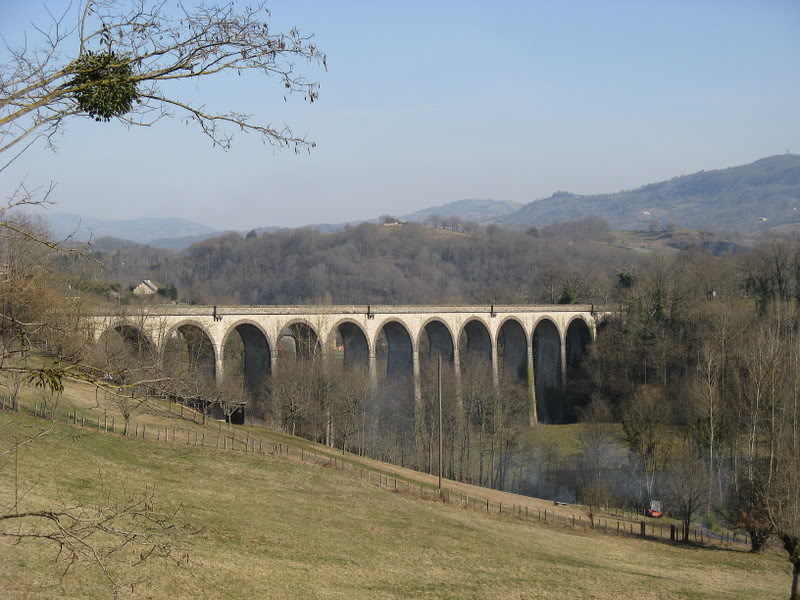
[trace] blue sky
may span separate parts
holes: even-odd
[[[231,152],[216,150],[199,132],[174,120],[147,131],[79,120],[69,123],[56,152],[35,148],[0,175],[0,191],[7,192],[24,176],[31,183],[57,183],[55,211],[111,218],[179,216],[221,228],[336,222],[404,212],[463,198],[490,198],[525,203],[561,190],[582,193],[612,192],[691,172],[735,165],[787,151],[800,152],[800,1],[702,1],[419,2],[275,0],[270,3],[275,24],[314,33],[319,47],[328,54],[329,72],[309,68],[308,74],[321,82],[321,100],[311,106],[297,97],[286,102],[276,81],[232,77],[191,86],[184,94],[213,108],[252,112],[265,122],[286,122],[318,143],[310,155],[276,151],[247,136],[238,136]],[[13,42],[45,14],[36,0],[1,0],[0,33]],[[65,4],[60,0],[49,1],[54,10]]]

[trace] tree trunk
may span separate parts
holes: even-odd
[[[792,583],[790,595],[790,600],[798,600],[798,577],[800,577],[800,538],[788,535],[781,536],[785,551],[789,554],[789,559],[793,566],[792,573]]]

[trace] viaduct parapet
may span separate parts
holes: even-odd
[[[532,423],[558,421],[557,409],[546,405],[543,396],[550,390],[562,387],[568,367],[579,363],[587,346],[594,338],[599,324],[613,309],[594,305],[536,305],[514,306],[489,305],[449,306],[390,305],[278,306],[228,306],[161,305],[90,316],[88,320],[91,336],[97,341],[114,330],[125,339],[143,344],[163,358],[171,340],[186,344],[192,353],[204,355],[206,371],[220,383],[224,377],[224,350],[231,335],[240,335],[244,348],[244,374],[247,387],[256,390],[265,377],[280,369],[279,348],[291,342],[298,357],[307,358],[312,354],[326,356],[336,348],[343,352],[345,365],[360,365],[369,370],[374,387],[384,377],[413,376],[415,399],[420,399],[420,361],[429,355],[439,355],[453,366],[458,386],[462,365],[470,355],[490,362],[495,383],[503,372],[516,373],[528,386],[530,398],[530,419]],[[380,353],[385,359],[378,373]]]

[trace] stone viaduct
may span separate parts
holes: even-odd
[[[393,305],[303,306],[217,306],[161,305],[118,314],[94,314],[89,320],[91,335],[96,341],[114,330],[124,339],[146,346],[163,359],[170,341],[185,344],[191,354],[201,356],[203,370],[220,383],[224,376],[224,349],[230,336],[239,335],[244,348],[244,381],[248,389],[257,390],[266,376],[280,369],[278,347],[289,342],[299,358],[329,354],[336,346],[342,351],[345,366],[360,365],[369,371],[373,387],[384,377],[412,377],[416,402],[421,398],[420,362],[422,357],[439,355],[453,366],[457,388],[460,384],[461,365],[469,356],[489,362],[496,384],[501,373],[513,373],[528,386],[531,423],[560,421],[559,411],[544,400],[549,390],[560,390],[568,367],[577,366],[608,309],[591,305],[469,306],[397,306]]]

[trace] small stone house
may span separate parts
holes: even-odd
[[[150,280],[144,280],[136,286],[132,291],[134,295],[149,295],[156,294],[162,286]]]

